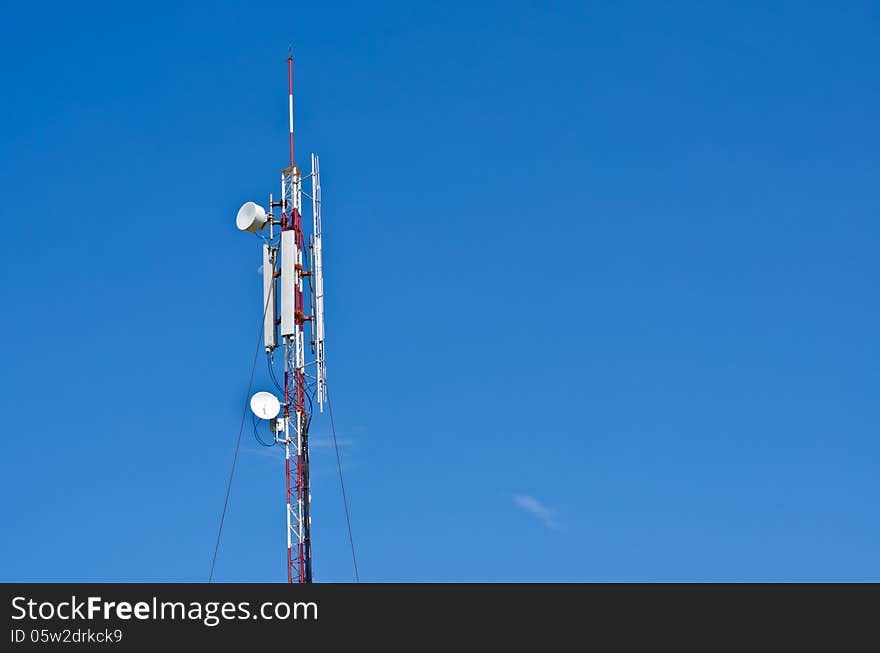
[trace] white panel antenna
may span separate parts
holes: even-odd
[[[278,251],[264,242],[263,249],[263,300],[265,309],[264,326],[264,344],[267,351],[271,351],[277,347],[277,336],[276,313],[277,309],[275,271],[275,259]]]
[[[297,256],[296,235],[293,230],[286,230],[281,232],[281,281],[280,286],[281,302],[281,337],[293,336],[296,328],[295,317],[295,301],[294,290],[296,282],[296,260]]]

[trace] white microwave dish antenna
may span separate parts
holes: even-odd
[[[268,219],[265,209],[254,202],[249,201],[242,205],[237,214],[236,219],[236,225],[239,230],[248,232],[255,233],[264,228],[267,223]]]
[[[250,406],[253,413],[261,419],[267,420],[274,419],[280,412],[281,408],[279,400],[272,394],[268,392],[263,391],[255,393],[250,401]]]

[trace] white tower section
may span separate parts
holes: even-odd
[[[298,246],[296,232],[288,227],[281,232],[281,337],[294,336],[296,331],[296,313],[299,309],[296,305],[296,290],[299,285],[300,272],[302,268],[302,254]],[[294,220],[293,215],[301,215],[301,200],[299,172],[297,168],[293,167],[282,172],[282,196],[289,220]]]

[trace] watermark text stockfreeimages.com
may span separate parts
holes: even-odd
[[[108,601],[99,596],[91,596],[80,599],[72,595],[70,600],[54,601],[36,601],[23,596],[12,598],[13,620],[26,620],[39,621],[56,619],[64,621],[123,620],[182,620],[197,621],[208,627],[214,627],[225,621],[257,619],[268,620],[318,620],[318,605],[314,602],[264,602],[254,607],[250,602],[192,601],[160,601],[157,596],[148,601],[129,602],[125,601]]]

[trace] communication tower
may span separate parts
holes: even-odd
[[[255,234],[262,239],[263,315],[263,340],[270,370],[274,379],[275,354],[280,342],[284,384],[277,383],[280,398],[269,392],[258,392],[251,398],[251,408],[256,417],[268,422],[275,443],[284,447],[286,503],[287,575],[289,583],[312,583],[311,498],[309,475],[309,428],[315,406],[322,412],[326,401],[326,368],[324,356],[324,296],[321,217],[321,187],[318,155],[311,153],[310,172],[304,176],[295,162],[294,151],[293,57],[288,55],[289,165],[280,171],[280,193],[278,201],[269,193],[268,211],[257,203],[247,202],[238,211],[236,223],[239,230]],[[307,237],[303,224],[302,204],[304,196],[311,206],[312,219],[311,230]],[[302,189],[306,179],[309,183],[309,193]],[[280,221],[275,216],[276,209],[280,211]]]

